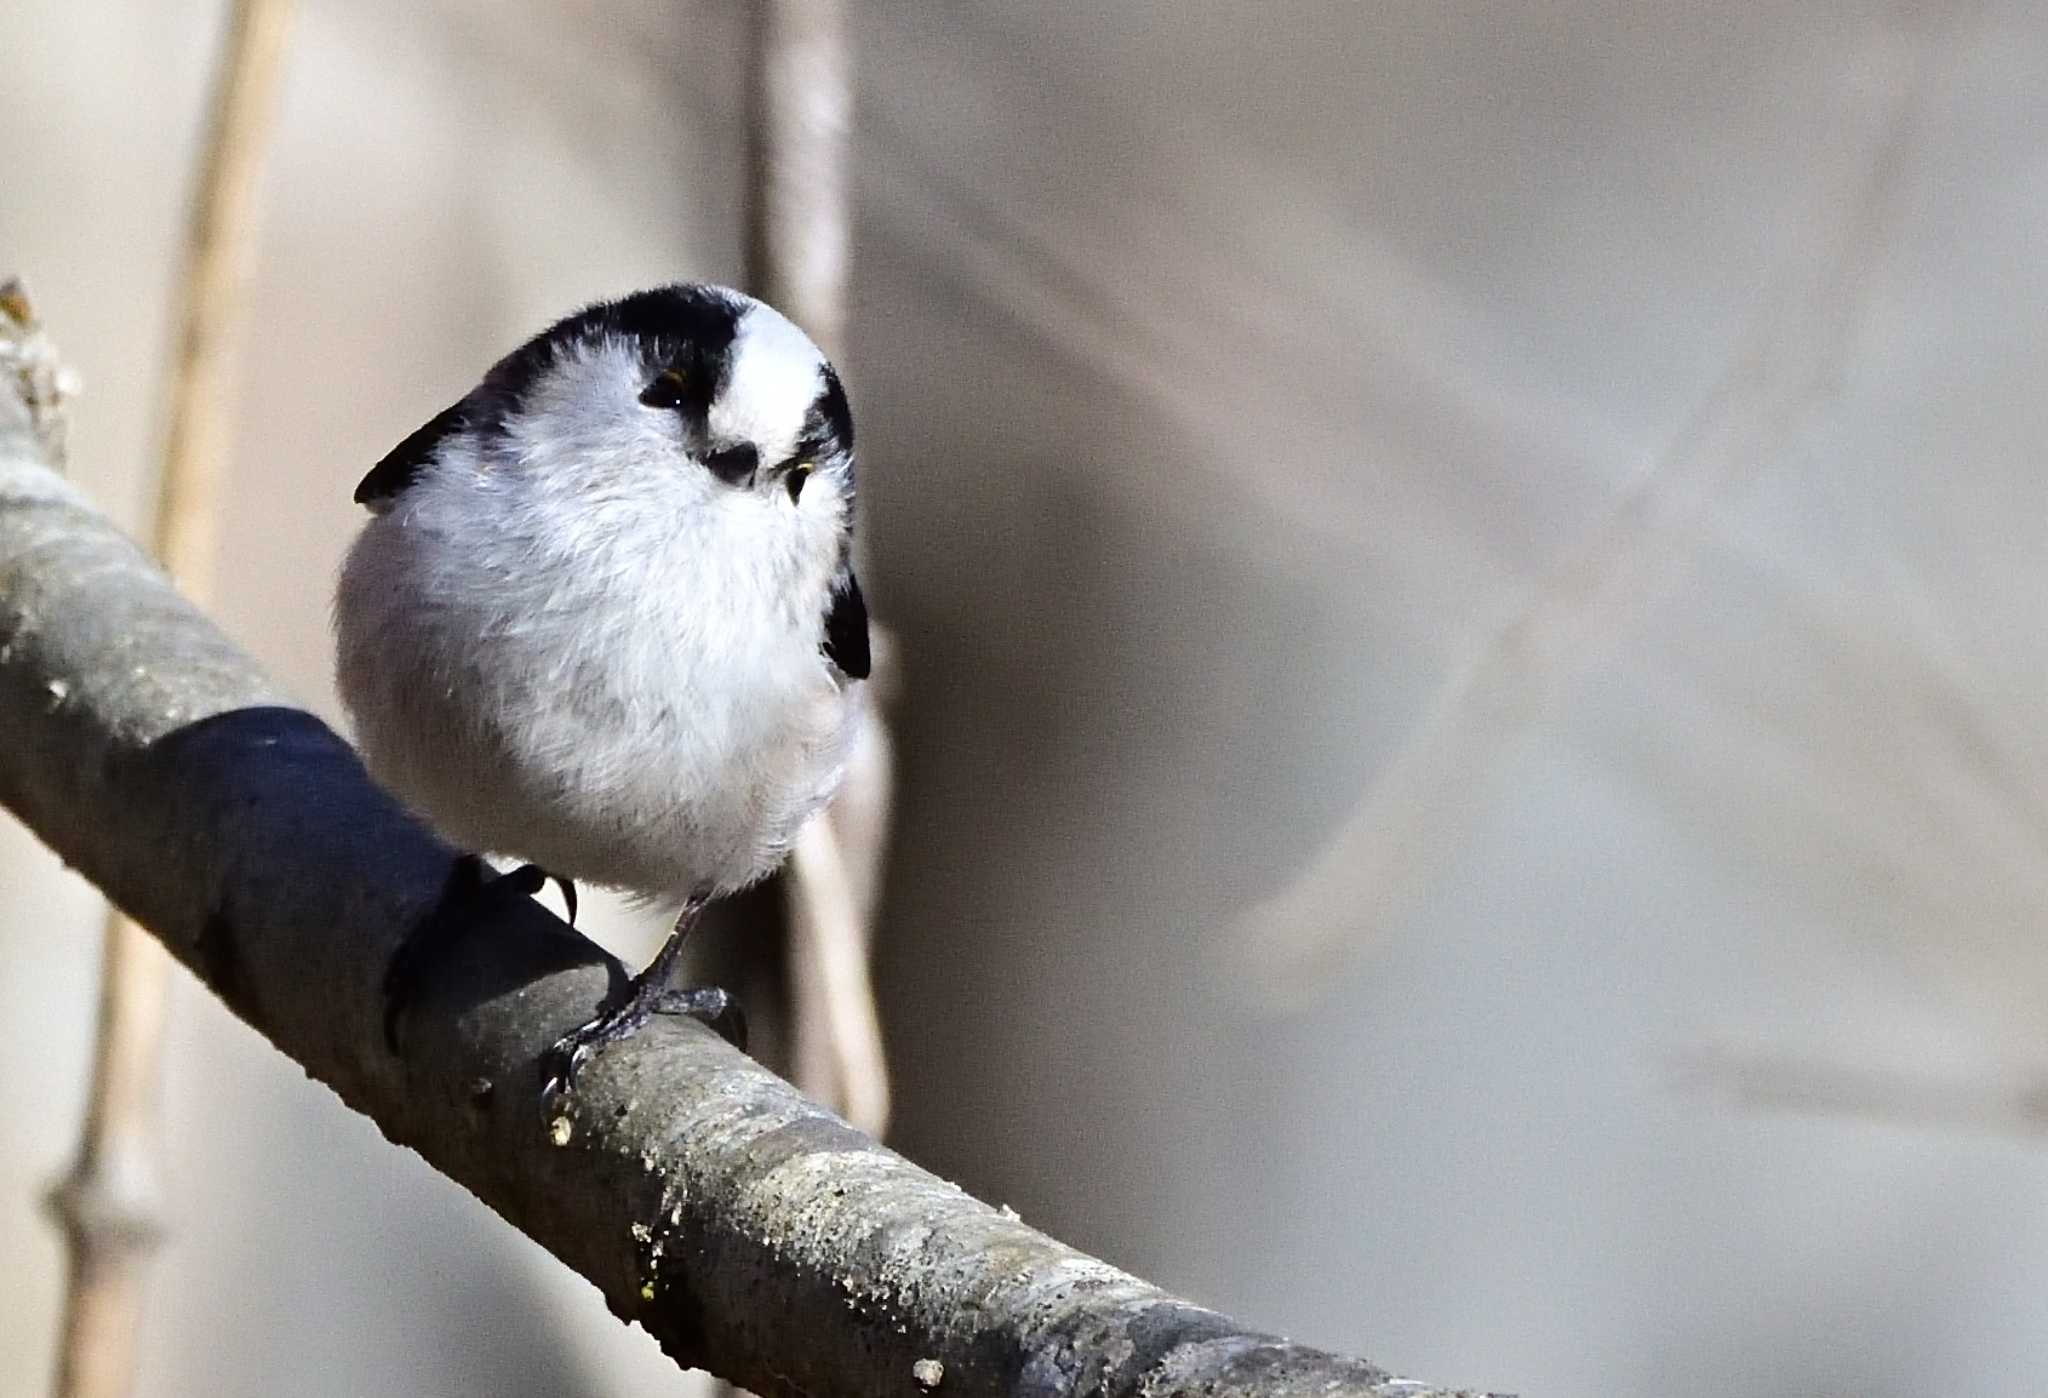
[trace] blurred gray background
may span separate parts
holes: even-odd
[[[2048,1115],[2048,637],[2044,609],[2048,12],[2027,3],[1352,3],[1041,5],[858,0],[852,391],[861,428],[867,591],[903,644],[902,793],[878,953],[902,1150],[1069,1241],[1250,1321],[1431,1379],[1542,1395],[2029,1395],[2048,1371]],[[294,41],[245,346],[218,614],[299,696],[334,717],[325,615],[359,473],[517,340],[580,302],[666,279],[739,277],[744,15],[736,3],[307,0]],[[689,1387],[596,1296],[180,980],[167,1087],[173,1239],[156,1264],[140,1384],[144,1395],[608,1394]],[[0,10],[0,267],[22,271],[87,387],[72,428],[74,472],[119,519],[143,521],[175,252],[220,9],[194,0],[17,0]],[[62,1268],[36,1200],[71,1152],[87,1062],[98,904],[23,831],[1,821],[0,1395],[45,1392]],[[614,906],[595,925],[628,953],[651,934]]]

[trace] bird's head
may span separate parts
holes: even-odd
[[[682,283],[593,306],[557,323],[496,364],[464,406],[463,418],[485,456],[537,489],[595,500],[610,496],[710,508],[763,525],[787,516],[821,527],[843,528],[853,494],[853,428],[846,396],[834,369],[804,333],[773,308],[740,292]]]

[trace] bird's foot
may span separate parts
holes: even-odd
[[[744,1053],[747,1037],[746,1017],[737,999],[718,987],[661,988],[644,975],[634,981],[624,1001],[559,1039],[542,1057],[543,1101],[574,1091],[576,1077],[586,1062],[598,1052],[637,1033],[653,1015],[678,1015],[698,1020]]]
[[[398,1022],[416,995],[427,969],[466,933],[509,905],[511,899],[532,897],[552,877],[560,886],[572,926],[578,905],[573,882],[528,863],[503,874],[494,874],[478,855],[462,855],[455,863],[440,901],[405,936],[387,966],[383,986],[385,1006],[384,1028],[387,1045],[394,1054],[398,1051]]]

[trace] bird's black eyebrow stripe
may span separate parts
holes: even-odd
[[[828,363],[821,366],[824,386],[807,411],[803,431],[795,445],[790,460],[819,460],[842,456],[850,473],[852,465],[853,426],[847,399],[837,375]]]
[[[811,411],[822,419],[832,432],[840,449],[850,454],[854,446],[854,430],[850,406],[839,377],[830,364],[822,367],[823,388],[813,404]]]
[[[465,403],[464,423],[483,436],[502,433],[508,419],[518,411],[533,383],[566,345],[617,337],[640,342],[653,366],[684,369],[696,388],[700,414],[706,411],[730,378],[730,353],[744,307],[716,288],[681,282],[590,306],[553,324],[498,361]]]

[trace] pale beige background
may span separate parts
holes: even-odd
[[[2024,3],[1013,5],[859,4],[858,218],[850,379],[862,428],[868,590],[905,642],[904,817],[882,927],[881,977],[907,1151],[1063,1236],[1254,1321],[1438,1380],[1548,1394],[2031,1394],[2048,1368],[2048,1180],[2028,1096],[2048,1048],[2045,370],[2048,14]],[[358,474],[514,340],[580,300],[675,276],[737,276],[741,11],[723,3],[308,3],[293,55],[244,366],[219,614],[308,702],[332,714],[323,613]],[[181,983],[168,1091],[175,1237],[159,1263],[145,1344],[145,1395],[676,1392],[659,1355],[535,1252]],[[0,263],[25,271],[89,386],[74,432],[76,474],[124,520],[139,520],[171,259],[217,10],[213,4],[19,0],[0,11]],[[1,906],[0,1395],[44,1391],[58,1254],[34,1201],[69,1149],[84,1068],[95,903],[21,831],[0,823]],[[1710,1089],[1755,1055],[1814,1110],[1760,1111]]]

